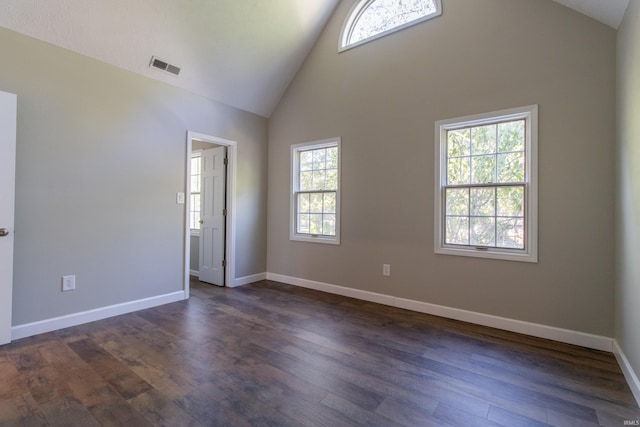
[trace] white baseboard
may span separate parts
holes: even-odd
[[[15,340],[39,334],[53,331],[115,316],[149,308],[186,299],[184,290],[171,293],[137,300],[86,311],[63,316],[44,320],[12,327],[12,340]]]
[[[260,273],[256,274],[237,278],[234,279],[232,284],[229,285],[229,287],[236,287],[241,286],[259,281],[266,280],[267,276],[267,273]]]
[[[613,339],[607,337],[513,319],[475,312],[407,299],[319,282],[272,273],[267,273],[267,279],[277,281],[288,284],[345,296],[438,316],[529,335],[609,352],[613,352]]]
[[[639,406],[640,406],[640,380],[628,360],[618,343],[614,338],[613,345],[613,351],[616,358],[621,368],[625,378]]]
[[[189,272],[190,276],[199,277],[199,271],[197,270],[190,270]]]

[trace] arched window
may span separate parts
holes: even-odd
[[[418,23],[441,15],[441,0],[361,0],[354,6],[343,27],[340,43],[340,51],[351,48]]]

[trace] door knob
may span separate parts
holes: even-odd
[[[5,228],[0,228],[0,237],[4,237],[9,235],[9,230]]]
[[[203,224],[204,222],[201,218],[199,221],[200,224]]]

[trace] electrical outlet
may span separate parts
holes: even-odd
[[[391,267],[390,264],[383,264],[383,276],[390,276],[391,271]]]
[[[75,290],[75,275],[67,275],[62,277],[62,291],[64,292],[68,291]]]

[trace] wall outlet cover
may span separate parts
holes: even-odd
[[[67,275],[62,277],[62,291],[64,292],[68,291],[75,290],[75,275]]]

